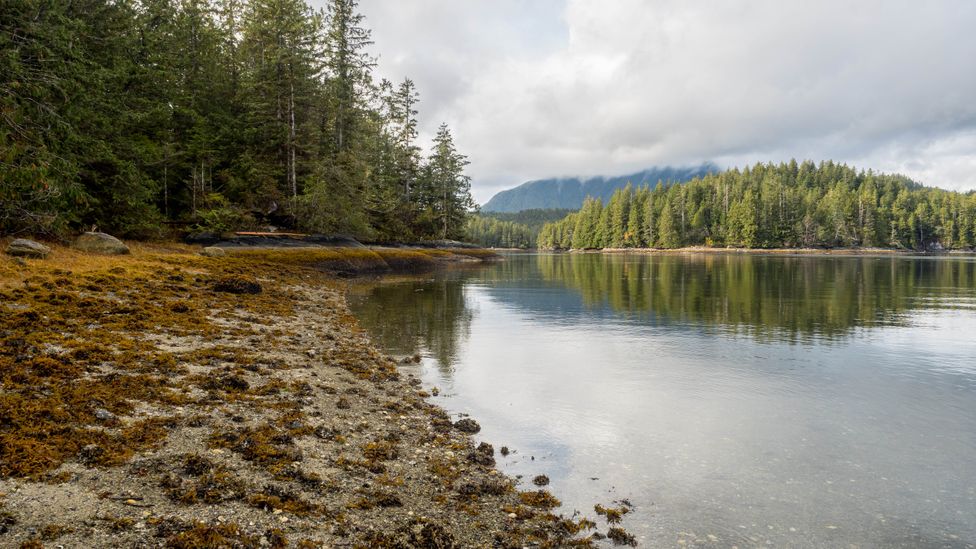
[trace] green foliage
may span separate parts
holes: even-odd
[[[791,162],[780,164],[758,164],[749,168],[708,175],[679,185],[619,189],[605,206],[596,199],[588,198],[580,212],[542,226],[538,238],[538,247],[550,249],[578,249],[634,247],[674,248],[684,246],[719,246],[757,248],[832,247],[882,247],[924,249],[968,249],[976,245],[976,193],[961,193],[923,187],[904,177],[863,172],[828,161],[820,164]]]
[[[221,233],[253,227],[255,223],[254,219],[248,213],[233,205],[225,198],[218,194],[213,194],[206,198],[211,207],[200,211],[200,221],[194,228],[198,231],[203,231]]]
[[[492,217],[480,215],[470,216],[465,229],[467,241],[486,247],[503,248],[515,248],[526,249],[535,247],[536,233],[527,226],[509,221],[501,221]]]
[[[467,158],[456,150],[451,133],[446,124],[441,124],[436,135],[430,156],[423,170],[416,192],[416,198],[422,209],[421,223],[428,234],[437,234],[442,239],[463,238],[464,222],[468,213],[476,205],[470,195],[470,178],[464,175],[464,168],[468,163]]]
[[[331,0],[324,11],[315,11],[303,0],[157,0],[52,2],[48,0],[11,0],[0,13],[0,232],[60,232],[93,225],[126,236],[151,236],[165,220],[186,220],[206,229],[227,230],[270,224],[299,229],[348,232],[363,238],[402,240],[462,235],[471,203],[463,159],[445,127],[428,159],[417,144],[417,91],[409,78],[398,86],[373,81],[374,60],[365,52],[372,40],[355,0]]]

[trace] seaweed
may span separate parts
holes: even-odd
[[[245,534],[240,526],[233,523],[212,525],[201,522],[197,522],[190,528],[169,536],[166,540],[166,547],[173,549],[222,549],[236,547],[257,547],[260,540],[258,536]]]
[[[524,504],[529,506],[548,510],[560,506],[561,502],[546,490],[522,492],[518,495]]]

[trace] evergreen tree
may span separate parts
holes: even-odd
[[[434,139],[431,153],[424,167],[423,181],[418,192],[418,201],[423,209],[422,215],[427,221],[430,233],[444,239],[462,238],[464,224],[469,211],[475,204],[470,194],[470,178],[464,174],[464,169],[469,163],[466,157],[457,151],[450,130],[446,124],[441,124]]]
[[[626,245],[673,247],[694,245],[758,247],[835,246],[868,246],[968,248],[974,245],[976,193],[963,194],[923,187],[902,176],[859,172],[846,166],[828,162],[818,164],[792,162],[784,164],[758,164],[741,170],[731,170],[665,188],[660,182],[653,190],[645,186],[615,192],[606,208],[598,201],[586,200],[579,213],[542,228],[550,235],[572,232],[571,248],[595,248]]]

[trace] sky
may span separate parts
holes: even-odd
[[[620,175],[653,166],[685,166],[710,161],[722,167],[792,159],[837,160],[868,170],[903,173],[927,185],[959,190],[976,189],[976,3],[971,0],[729,0],[720,2],[699,0],[360,0],[360,9],[373,33],[372,53],[378,58],[377,77],[414,80],[420,92],[419,114],[424,148],[441,122],[449,123],[460,151],[469,157],[473,197],[482,204],[496,192],[528,180],[558,176]]]

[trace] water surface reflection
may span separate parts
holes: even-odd
[[[639,507],[624,524],[651,546],[757,546],[966,547],[976,544],[976,347],[976,263],[967,258],[848,257],[519,255],[478,270],[453,270],[422,278],[381,282],[353,289],[353,308],[377,343],[394,353],[424,352],[421,372],[427,384],[441,387],[440,405],[478,417],[486,440],[519,450],[501,464],[512,474],[548,474],[569,512],[626,497]]]

